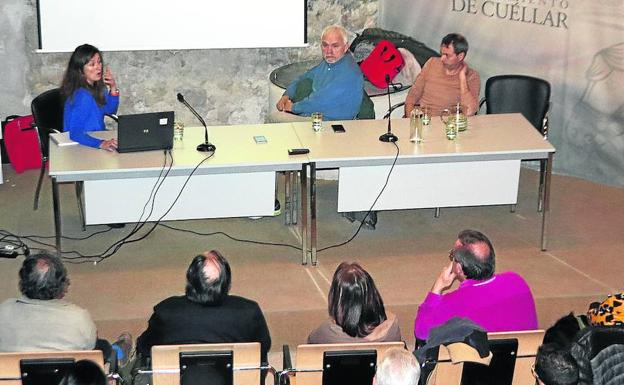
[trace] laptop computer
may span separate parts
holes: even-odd
[[[120,115],[118,118],[118,146],[117,151],[121,153],[167,149],[173,148],[173,135],[174,111],[167,111],[165,112],[160,112],[126,115]]]

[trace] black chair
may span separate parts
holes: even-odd
[[[33,99],[31,105],[31,109],[34,121],[39,137],[42,156],[42,164],[35,192],[33,206],[34,211],[38,209],[39,198],[43,180],[49,156],[49,140],[50,134],[64,131],[63,124],[64,103],[60,88],[56,88],[44,92]],[[83,182],[75,182],[75,189],[82,229],[85,230],[84,209],[82,203]],[[116,121],[117,117],[114,115],[107,115]]]
[[[34,121],[38,132],[42,156],[42,163],[39,177],[35,192],[33,209],[37,210],[38,206],[40,191],[47,164],[49,153],[49,137],[50,133],[63,131],[63,111],[64,107],[60,90],[61,89],[57,88],[46,91],[34,98],[31,104],[31,109]]]
[[[522,75],[499,75],[488,78],[485,88],[485,97],[480,101],[479,108],[485,103],[487,114],[520,113],[536,128],[546,140],[548,136],[548,113],[550,105],[551,84],[543,79]],[[538,211],[542,211],[543,207],[542,197],[545,179],[546,159],[541,159],[540,164],[540,177],[538,199]]]

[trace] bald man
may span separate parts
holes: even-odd
[[[241,297],[229,295],[231,284],[231,270],[228,262],[218,251],[213,250],[194,257],[187,271],[186,295],[167,298],[154,307],[154,312],[149,321],[147,330],[137,339],[137,352],[143,357],[149,357],[153,345],[205,343],[261,342],[262,361],[267,363],[267,354],[271,345],[270,334],[263,314],[257,302]]]
[[[441,325],[453,317],[463,317],[471,320],[489,332],[527,330],[536,329],[538,325],[535,304],[530,288],[521,276],[513,272],[495,273],[495,251],[489,239],[481,232],[474,230],[464,230],[459,233],[454,245],[449,254],[449,262],[442,270],[424,301],[419,307],[415,322],[414,334],[419,344],[427,340],[430,329]],[[460,282],[457,289],[449,291],[455,281]]]

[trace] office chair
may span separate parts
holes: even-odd
[[[37,211],[40,192],[49,154],[49,137],[50,133],[63,131],[63,102],[59,87],[44,92],[33,99],[31,106],[32,115],[38,132],[40,143],[42,158],[42,163],[39,177],[35,192],[33,209]]]
[[[543,79],[522,75],[499,75],[488,78],[485,88],[485,97],[480,101],[479,108],[485,103],[487,114],[513,113],[521,113],[536,129],[544,138],[548,139],[548,113],[550,105],[551,84]],[[545,179],[546,159],[541,159],[540,164],[540,177],[538,197],[538,212],[543,211],[543,204],[542,197]],[[512,205],[512,212],[516,209]]]
[[[64,103],[60,88],[56,88],[44,92],[33,99],[31,107],[34,123],[38,133],[40,143],[42,158],[42,164],[35,192],[33,206],[34,211],[38,209],[39,198],[43,180],[49,156],[49,138],[51,133],[64,132],[63,121]],[[75,182],[75,188],[82,229],[85,230],[84,209],[82,203],[83,182]],[[107,115],[116,121],[117,117],[114,115]]]

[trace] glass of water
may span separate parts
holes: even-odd
[[[315,112],[311,114],[312,122],[312,127],[315,132],[317,132],[321,131],[322,127],[322,121],[323,117],[322,113],[318,112]]]
[[[183,140],[184,128],[184,124],[181,122],[176,122],[178,121],[174,122],[174,140],[178,141],[182,141]]]
[[[421,110],[422,116],[421,118],[423,126],[429,126],[429,125],[431,121],[431,111],[430,107],[426,106],[421,106]]]

